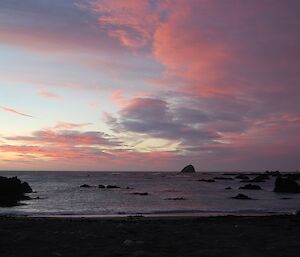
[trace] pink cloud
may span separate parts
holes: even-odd
[[[159,18],[160,10],[151,5],[151,3],[147,0],[142,0],[138,1],[132,0],[124,1],[120,0],[112,1],[106,0],[102,1],[94,0],[90,6],[91,10],[99,15],[98,21],[100,27],[108,30],[109,35],[118,39],[122,45],[132,48],[138,48],[146,46],[151,41],[153,32],[159,23]]]
[[[55,130],[70,130],[74,129],[83,128],[92,124],[93,123],[75,123],[63,122],[59,122],[52,128]]]
[[[14,109],[3,106],[0,106],[0,109],[6,112],[13,113],[18,115],[27,117],[31,118],[35,118],[34,117],[28,114],[20,112]]]
[[[39,90],[39,95],[47,98],[54,99],[59,99],[62,97],[57,94],[50,92],[46,90],[41,90],[40,92]]]

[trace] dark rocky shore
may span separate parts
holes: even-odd
[[[300,232],[300,216],[239,217],[228,216],[228,217],[194,218],[158,218],[154,219],[144,218],[105,219],[35,218],[14,218],[4,217],[0,218],[0,249],[2,257],[15,256],[29,257],[65,256],[76,257],[82,256],[87,257],[99,256],[104,257],[108,256],[113,257],[147,257],[163,256],[202,257],[214,256],[265,257],[292,257],[300,256],[300,246],[299,242]]]

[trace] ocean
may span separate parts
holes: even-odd
[[[125,216],[132,215],[159,216],[186,215],[205,216],[228,215],[267,215],[293,213],[300,210],[300,194],[273,193],[273,187],[275,178],[270,176],[270,180],[256,184],[261,186],[263,190],[242,190],[237,188],[244,185],[239,179],[229,180],[218,180],[212,183],[196,181],[200,179],[206,179],[221,176],[234,178],[234,175],[221,175],[221,173],[204,173],[186,174],[175,172],[49,172],[41,171],[29,172],[1,171],[0,176],[17,176],[23,181],[27,181],[35,192],[29,195],[36,199],[24,201],[19,206],[7,208],[0,208],[0,215],[31,216],[45,217],[54,216],[95,217]],[[250,196],[254,200],[238,200],[230,198],[240,193]],[[104,189],[98,188],[98,184],[111,185],[116,185],[122,188],[110,189]],[[93,186],[89,188],[80,188],[83,183]],[[225,190],[230,186],[232,190]]]

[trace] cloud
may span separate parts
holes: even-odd
[[[151,98],[133,98],[121,110],[119,113],[119,118],[112,117],[111,115],[106,114],[106,118],[107,122],[115,131],[132,132],[146,135],[150,137],[181,141],[186,144],[189,143],[196,143],[211,141],[219,138],[218,134],[212,130],[204,128],[189,126],[192,124],[185,124],[178,120],[172,111],[164,100]]]
[[[111,37],[117,38],[122,45],[131,48],[139,48],[144,47],[151,42],[153,32],[160,22],[161,10],[156,6],[155,1],[151,2],[147,0],[142,0],[138,1],[132,0],[125,1],[119,0],[114,1],[104,0],[93,0],[88,8],[99,16],[98,21],[100,27],[105,29]]]
[[[75,146],[85,145],[94,146],[119,146],[121,143],[117,140],[115,138],[111,137],[106,134],[102,132],[90,131],[85,132],[81,132],[74,130],[62,130],[56,131],[47,129],[49,130],[41,130],[33,132],[31,136],[17,136],[5,137],[6,140],[22,142],[25,142],[33,144],[53,144],[63,146],[68,146],[66,145]],[[63,125],[66,127],[66,124]]]
[[[35,118],[34,117],[28,114],[23,113],[18,111],[14,109],[3,106],[0,106],[0,109],[6,112],[13,113],[18,115],[27,117],[31,118]]]
[[[97,22],[96,18],[90,13],[76,5],[76,1],[71,1],[67,0],[61,1],[50,1],[29,0],[23,3],[7,0],[2,0],[0,4],[1,14],[0,21],[0,27],[1,31],[0,38],[1,42],[6,44],[13,45],[29,50],[36,53],[50,54],[57,53],[71,53],[75,51],[92,52],[98,52],[104,49],[109,50],[118,51],[118,44],[114,43],[110,38],[101,33],[95,25]],[[80,3],[86,3],[89,1],[80,1]],[[35,20],[39,20],[38,24]]]
[[[59,99],[62,97],[57,94],[50,92],[46,90],[42,90],[38,92],[39,95],[50,99]]]
[[[57,124],[51,128],[55,129],[53,130],[70,130],[74,129],[83,128],[87,126],[92,125],[92,123],[78,123],[62,122],[57,122]]]

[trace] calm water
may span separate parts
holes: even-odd
[[[1,176],[16,176],[28,182],[36,193],[30,195],[34,197],[40,197],[40,199],[24,201],[25,205],[9,208],[0,208],[0,214],[26,215],[37,216],[76,215],[84,216],[127,215],[143,214],[147,215],[200,215],[204,216],[230,214],[241,215],[245,214],[260,215],[274,213],[290,213],[300,210],[300,194],[280,194],[272,192],[274,181],[274,177],[264,183],[258,183],[264,190],[254,191],[237,189],[243,184],[236,179],[232,181],[218,181],[213,183],[200,182],[196,179],[205,178],[213,178],[218,173],[210,173],[182,174],[176,173],[122,172],[118,173],[90,172],[0,172]],[[94,186],[101,184],[108,184],[119,185],[121,189],[80,188],[79,186],[84,183]],[[243,193],[257,200],[237,200],[229,198],[239,193]],[[187,200],[165,200],[169,198],[175,198],[182,197]],[[146,196],[131,194],[135,192],[141,193],[148,192]],[[234,190],[225,190],[226,186],[231,186]],[[281,199],[290,197],[292,199]]]

